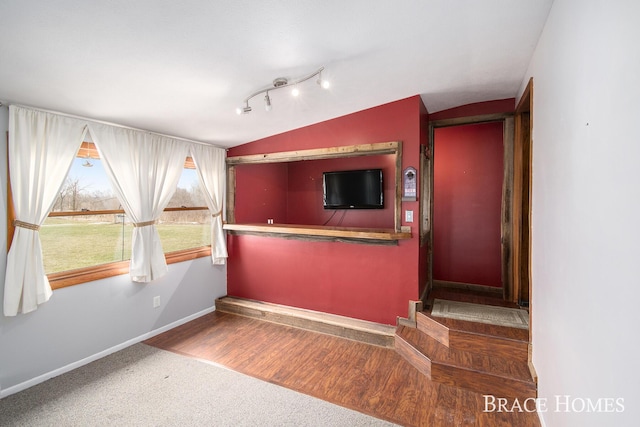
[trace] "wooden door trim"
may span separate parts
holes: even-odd
[[[532,359],[532,294],[533,283],[531,276],[531,212],[533,172],[533,141],[532,137],[533,123],[533,78],[530,78],[516,107],[515,116],[516,133],[514,141],[514,152],[518,153],[518,161],[514,163],[514,190],[519,196],[513,200],[514,216],[518,220],[513,223],[514,244],[519,248],[513,252],[518,254],[513,263],[514,290],[513,294],[516,301],[520,294],[520,275],[522,263],[528,263],[529,331],[529,340],[528,365],[533,378],[537,381],[537,375]],[[529,231],[528,236],[527,252],[523,260],[518,237],[522,234],[522,214],[523,202],[522,198],[523,188],[523,169],[525,161],[528,165],[528,210],[527,214]],[[524,156],[522,144],[526,141],[529,145],[528,156]],[[525,114],[528,114],[528,122],[525,130]]]
[[[528,233],[529,237],[527,253],[524,260],[521,253],[521,242],[520,237],[522,232],[523,198],[524,186],[523,173],[526,161],[528,168],[528,201],[527,199],[529,226],[530,232],[531,208],[532,158],[531,151],[531,132],[533,121],[532,111],[533,89],[533,79],[530,79],[518,103],[515,113],[514,157],[513,184],[513,222],[512,231],[513,241],[512,288],[508,296],[512,302],[518,303],[521,289],[520,271],[523,263],[528,263],[529,269],[529,303],[531,299],[531,279],[530,275],[531,257],[531,232]],[[528,139],[529,149],[527,159],[524,150],[525,138]],[[522,123],[526,118],[524,114],[528,114],[528,123]]]

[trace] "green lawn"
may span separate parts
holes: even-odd
[[[133,227],[129,224],[108,222],[102,223],[94,223],[58,218],[48,218],[40,230],[45,270],[46,274],[130,259],[131,249],[131,239]],[[208,245],[210,244],[210,224],[185,224],[165,223],[157,225],[164,252],[169,252]]]

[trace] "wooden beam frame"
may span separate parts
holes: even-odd
[[[226,161],[227,165],[227,196],[226,213],[227,223],[235,225],[235,209],[236,187],[235,166],[239,165],[254,164],[278,163],[351,157],[390,154],[395,156],[395,178],[396,188],[394,206],[394,233],[401,233],[401,202],[402,180],[402,142],[398,141],[388,142],[345,146],[293,151],[228,157]]]
[[[383,154],[398,154],[399,149],[401,155],[401,142],[391,142],[366,144],[325,148],[261,154],[229,157],[227,159],[227,165],[250,164],[275,163],[309,160],[317,160],[344,157],[350,157]]]
[[[513,289],[511,300],[515,302],[520,302],[523,293],[527,294],[529,306],[529,333],[528,366],[532,377],[537,383],[537,375],[532,358],[532,334],[533,324],[531,304],[533,283],[531,279],[531,210],[533,174],[532,176],[533,162],[532,152],[533,146],[532,134],[533,124],[533,78],[530,78],[517,105],[515,112],[514,169],[513,227],[512,231],[514,245],[513,250],[513,263],[512,267]],[[523,291],[522,277],[526,277],[528,290]],[[522,220],[526,218],[526,223]]]
[[[530,228],[531,210],[531,192],[532,172],[531,163],[532,159],[531,152],[532,102],[533,81],[530,79],[516,108],[515,121],[515,131],[513,161],[513,216],[512,230],[513,242],[513,261],[511,266],[513,281],[512,291],[508,299],[514,302],[518,303],[521,298],[522,278],[523,273],[529,275],[528,279],[529,285],[529,302],[530,300],[530,286],[531,280],[530,276],[531,254]],[[527,253],[523,255],[523,237],[527,240],[525,249]],[[528,219],[527,224],[523,224],[523,215],[527,215]],[[528,212],[522,211],[525,206]],[[525,173],[528,177],[525,183]],[[529,197],[525,201],[524,197]]]

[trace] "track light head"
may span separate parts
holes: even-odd
[[[267,112],[271,111],[272,107],[271,102],[269,95],[269,92],[267,92],[264,99],[265,101],[265,109]]]
[[[330,83],[329,81],[322,78],[322,76],[321,72],[318,73],[318,77],[317,84],[319,85],[324,89],[329,89],[330,85]]]
[[[240,115],[243,114],[247,114],[252,111],[252,108],[249,106],[248,99],[244,101],[245,103],[244,107],[237,107],[236,110],[236,114]]]

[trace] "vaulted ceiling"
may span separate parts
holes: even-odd
[[[4,0],[0,2],[0,100],[96,119],[229,147],[415,95],[420,95],[430,113],[469,103],[516,96],[553,0],[216,0],[122,0],[100,1],[72,0]],[[325,66],[322,77],[331,81],[330,90],[322,90],[311,80],[299,85],[301,94],[296,99],[285,89],[270,92],[273,109],[266,113],[262,94],[251,100],[252,113],[238,116],[235,111],[252,92],[271,87],[275,78],[297,79],[311,73]]]

